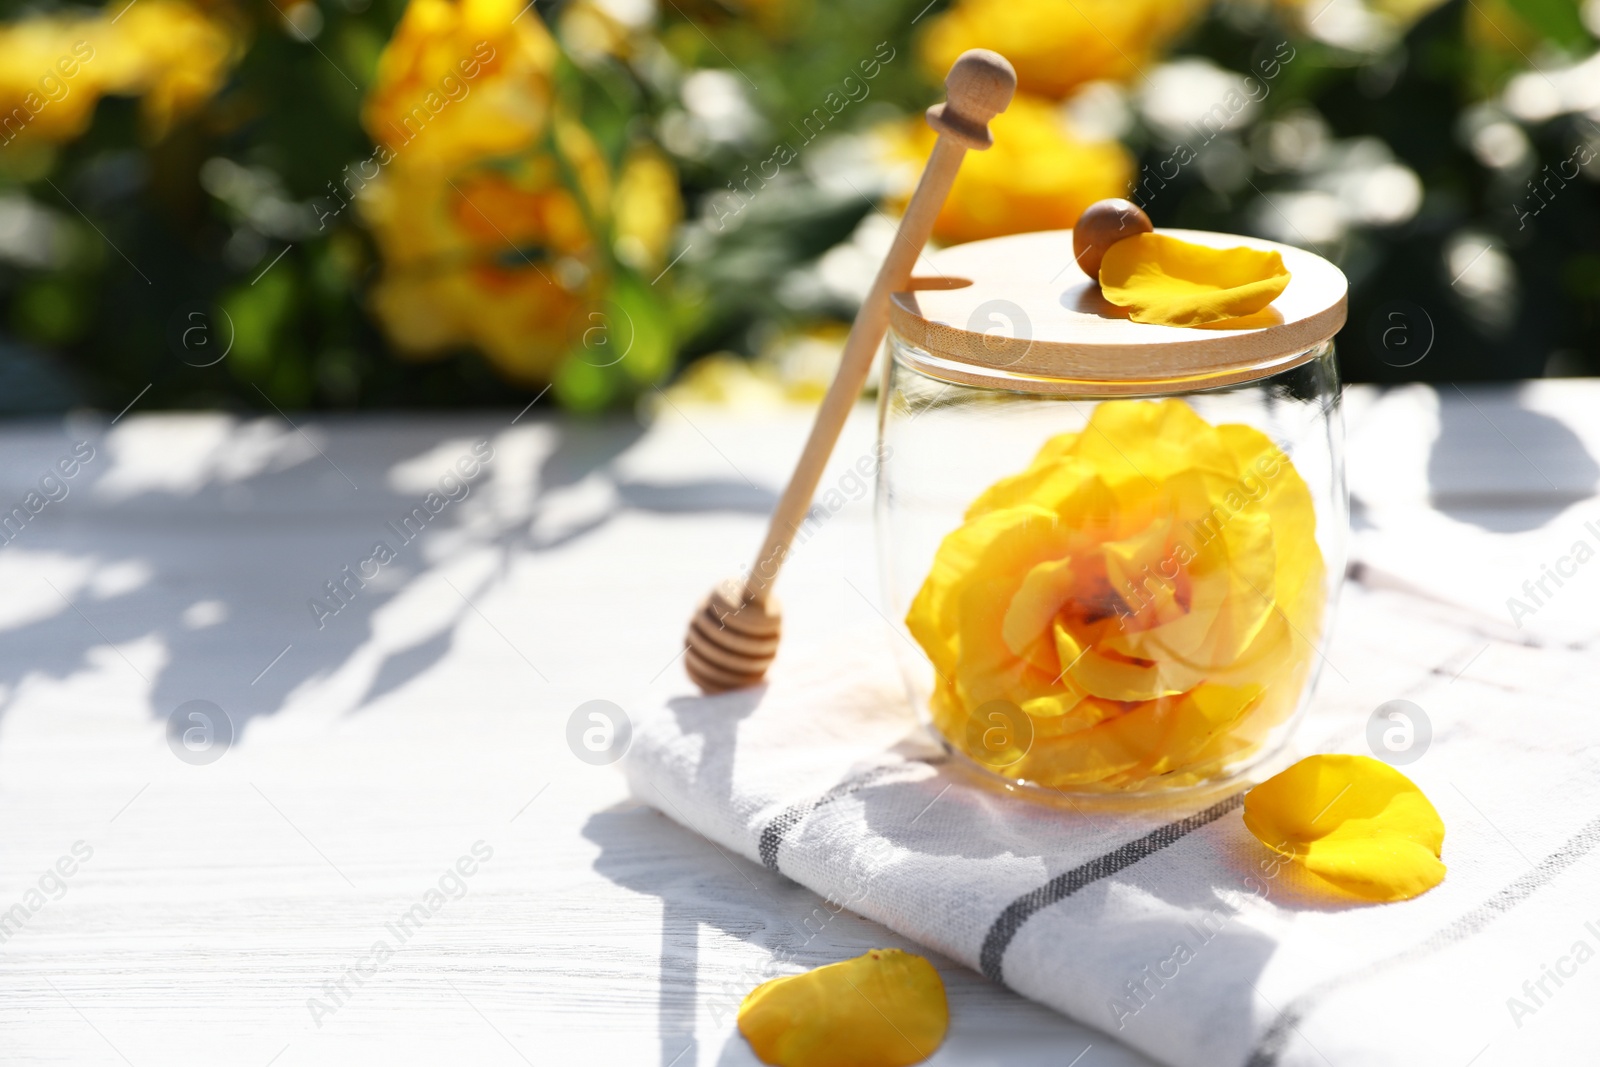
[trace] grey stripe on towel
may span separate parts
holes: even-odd
[[[1214,821],[1241,805],[1245,794],[1241,791],[1210,807],[1185,818],[1162,826],[1144,836],[1059,875],[1009,904],[989,929],[980,953],[980,970],[992,981],[1003,983],[1002,963],[1005,952],[1023,925],[1032,915],[1095,882],[1116,873],[1169,846],[1190,833]]]
[[[758,854],[764,866],[779,873],[778,858],[779,850],[785,839],[810,813],[834,801],[881,782],[892,774],[925,761],[912,761],[895,763],[874,767],[833,787],[814,801],[805,801],[790,805],[763,828],[758,843]]]

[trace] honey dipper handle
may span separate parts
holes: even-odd
[[[946,79],[948,102],[928,109],[927,120],[939,135],[930,158],[900,222],[895,239],[857,315],[843,350],[840,366],[822,402],[799,462],[772,516],[763,547],[744,583],[745,603],[765,603],[795,533],[806,516],[828,460],[861,389],[887,329],[890,294],[906,287],[968,148],[982,151],[993,143],[986,123],[1009,105],[1017,79],[1009,62],[993,51],[978,49],[961,54]]]

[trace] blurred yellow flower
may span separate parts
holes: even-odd
[[[614,198],[615,223],[617,234],[615,252],[624,263],[641,270],[659,265],[681,218],[677,173],[669,161],[660,153],[648,148],[640,148],[629,157],[622,168]]]
[[[938,672],[931,712],[949,743],[1008,775],[1056,787],[1136,790],[1158,775],[1170,783],[1199,781],[1253,751],[1299,704],[1321,622],[1325,578],[1310,492],[1288,458],[1259,431],[1243,425],[1212,426],[1181,401],[1103,401],[1082,433],[1065,433],[1046,442],[1027,471],[992,485],[967,511],[965,523],[945,538],[905,621]]]
[[[665,392],[672,403],[716,405],[740,410],[758,410],[790,403],[813,405],[820,402],[836,374],[849,329],[848,325],[834,320],[821,320],[778,335],[752,360],[726,352],[711,353],[692,362]],[[873,393],[877,388],[870,379],[864,392]]]
[[[629,25],[604,3],[596,0],[572,0],[561,9],[556,28],[563,48],[577,61],[590,64],[604,57],[627,59],[635,54],[638,27]]]
[[[1208,0],[960,0],[933,21],[922,40],[921,56],[929,75],[942,80],[956,58],[965,50],[978,47],[993,49],[1008,58],[1017,71],[1019,91],[1060,99],[1085,82],[1100,80],[1128,81],[1137,78],[1153,59],[1208,6]]]
[[[728,352],[718,352],[701,357],[690,364],[665,392],[667,400],[676,405],[709,405],[745,411],[757,411],[781,406],[788,401],[784,388],[772,368]]]
[[[141,93],[143,114],[154,132],[163,134],[173,122],[215,95],[234,63],[242,54],[243,41],[228,23],[198,7],[175,0],[140,0],[107,24],[105,52],[88,66],[93,73],[104,77],[106,93]]]
[[[534,12],[517,18],[522,5],[509,0],[411,0],[380,58],[376,76],[363,104],[362,122],[374,142],[388,149],[407,167],[451,171],[491,156],[520,154],[539,144],[551,128],[557,45]]]
[[[1295,861],[1323,881],[1369,901],[1409,900],[1440,883],[1447,873],[1441,858],[1445,828],[1435,808],[1413,782],[1394,768],[1371,757],[1331,754],[1308,757],[1252,789],[1244,799],[1244,822],[1250,832],[1271,849]]]
[[[1126,194],[1135,167],[1129,152],[1117,141],[1084,141],[1075,137],[1057,108],[1046,100],[1018,95],[1007,110],[990,121],[995,145],[985,151],[968,153],[934,227],[934,238],[948,244],[1023,232],[1071,227],[1085,208],[1097,200]],[[931,152],[936,136],[919,115],[889,133],[890,154],[903,162],[914,163],[918,169]]]
[[[398,350],[417,358],[439,357],[455,346],[475,345],[508,378],[528,385],[548,381],[562,360],[592,331],[612,258],[641,271],[660,264],[681,214],[676,175],[662,156],[646,149],[631,153],[615,178],[589,132],[558,109],[554,97],[555,44],[537,15],[511,0],[412,0],[380,60],[377,78],[363,106],[363,123],[379,147],[373,159],[374,176],[360,184],[361,209],[384,260],[384,271],[371,296],[376,313]],[[608,232],[615,247],[601,247]]]
[[[88,126],[101,92],[100,82],[85,71],[85,64],[92,64],[97,52],[84,35],[89,19],[35,18],[0,28],[0,123],[5,143],[25,133],[55,143],[79,136]]]
[[[425,359],[462,345],[477,345],[512,380],[542,382],[581,329],[580,312],[591,299],[592,279],[582,265],[590,255],[590,236],[574,197],[562,184],[553,160],[546,156],[514,175],[489,166],[447,175],[431,169],[394,165],[363,191],[362,210],[384,260],[384,273],[371,294],[375,309],[398,351]]]
[[[85,16],[39,16],[0,26],[0,143],[8,144],[20,136],[54,144],[70,140],[86,131],[98,100],[105,95],[139,95],[147,130],[157,137],[217,92],[241,52],[242,41],[229,21],[181,0],[143,0],[113,16],[108,13]]]
[[[1464,26],[1466,40],[1473,47],[1488,52],[1524,60],[1541,45],[1541,35],[1506,0],[1476,0],[1466,9]]]

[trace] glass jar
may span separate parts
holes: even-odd
[[[1135,796],[1206,787],[1238,776],[1282,747],[1304,712],[1320,669],[1342,575],[1348,524],[1338,380],[1331,337],[1344,320],[1345,283],[1336,268],[1309,253],[1244,238],[1179,232],[1185,239],[1280,249],[1294,277],[1263,324],[1216,330],[1138,325],[1118,316],[1083,275],[1051,283],[1071,234],[1029,234],[960,246],[938,254],[939,276],[895,297],[880,406],[879,553],[885,599],[902,631],[899,650],[911,700],[951,754],[1024,791]]]

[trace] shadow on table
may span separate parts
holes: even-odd
[[[1600,481],[1600,466],[1574,431],[1557,418],[1525,407],[1521,393],[1507,390],[1459,389],[1448,386],[1439,388],[1441,429],[1430,453],[1428,469],[1431,502],[1438,511],[1493,533],[1523,532],[1543,526],[1572,505],[1591,497]]]
[[[615,883],[634,892],[662,900],[661,938],[658,950],[660,1067],[700,1062],[696,1021],[703,992],[716,1022],[732,1026],[741,997],[766,976],[753,969],[739,980],[702,991],[698,948],[701,925],[707,925],[774,951],[784,940],[773,931],[766,915],[779,898],[793,910],[808,912],[810,894],[772,872],[719,850],[706,840],[650,808],[635,804],[596,813],[585,822],[583,836],[601,848],[593,868]]]
[[[150,426],[133,421],[90,439],[96,454],[71,481],[69,496],[44,508],[3,550],[24,581],[33,579],[22,553],[69,557],[82,577],[38,591],[45,609],[3,628],[9,654],[0,661],[0,713],[27,680],[65,680],[86,672],[114,672],[147,689],[152,716],[165,720],[191,699],[211,701],[228,713],[238,739],[256,716],[273,714],[306,685],[347,672],[357,711],[425,674],[442,661],[485,597],[525,555],[552,552],[589,536],[627,512],[767,512],[775,496],[737,479],[671,484],[625,478],[616,466],[645,433],[635,422],[525,420],[514,430],[499,412],[480,418],[340,420],[332,436],[312,423],[296,428],[270,418],[230,421],[208,455],[183,455],[182,426],[168,466],[189,472],[179,477],[150,459]],[[497,453],[456,500],[395,488],[396,471],[437,463],[425,480],[436,486],[477,441],[495,441]],[[454,605],[402,635],[378,625],[385,609],[440,581],[452,583]],[[532,501],[507,513],[491,501],[527,499],[522,486],[503,484],[513,473],[505,438],[530,433],[553,438],[538,458]],[[75,438],[41,445],[35,429],[0,437],[0,464],[46,473]],[[494,564],[471,581],[444,572],[468,553],[488,551]],[[606,487],[597,504],[572,506],[594,481]],[[374,548],[382,541],[394,554],[371,575]],[[173,720],[175,736],[190,723]]]

